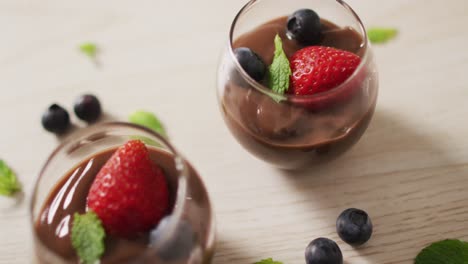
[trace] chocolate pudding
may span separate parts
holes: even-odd
[[[361,67],[343,84],[329,91],[312,95],[285,95],[285,99],[278,101],[267,93],[273,93],[266,87],[266,83],[254,84],[232,63],[228,66],[230,74],[220,95],[221,105],[226,123],[237,140],[252,154],[280,168],[294,169],[311,165],[329,160],[344,152],[359,139],[367,127],[373,114],[377,96],[377,80],[372,64],[365,64],[371,60],[365,40],[357,31],[349,27],[340,27],[322,18],[322,36],[317,46],[327,46],[348,51],[361,57]],[[268,66],[272,63],[275,48],[274,43],[275,34],[279,34],[283,42],[283,48],[288,58],[304,47],[287,37],[286,32],[287,17],[280,17],[259,26],[233,40],[232,48],[247,47],[257,53]]]
[[[74,213],[85,213],[87,195],[95,177],[103,166],[117,149],[111,149],[106,151],[99,153],[84,161],[71,170],[57,183],[48,196],[36,222],[34,227],[37,237],[42,244],[66,263],[79,263],[76,251],[72,246],[70,237]],[[187,249],[188,253],[181,258],[174,257],[173,252],[164,252],[160,254],[156,252],[151,252],[152,230],[146,233],[140,234],[135,237],[128,239],[107,235],[105,243],[105,251],[100,263],[106,264],[115,263],[165,263],[165,256],[171,256],[171,263],[187,263],[192,249],[201,246],[202,259],[210,259],[212,251],[203,247],[208,239],[208,229],[211,225],[210,220],[211,211],[208,205],[209,203],[205,189],[198,175],[190,165],[188,183],[190,189],[187,196],[184,213],[182,217],[185,226],[183,232],[193,232],[187,235],[192,241],[188,243],[192,248]],[[164,151],[148,147],[151,159],[162,168],[166,176],[171,194],[171,208],[173,208],[178,182],[178,172],[175,167],[174,156]],[[37,258],[39,263],[58,263],[50,258],[49,254],[41,254],[41,250],[38,250]]]

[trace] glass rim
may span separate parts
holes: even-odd
[[[186,196],[188,192],[188,188],[189,166],[187,162],[172,145],[171,143],[160,134],[152,130],[142,126],[125,122],[106,122],[81,129],[73,133],[60,143],[51,153],[42,167],[35,181],[32,194],[29,205],[29,216],[33,234],[35,241],[43,246],[56,257],[63,259],[46,246],[38,237],[35,227],[37,219],[34,210],[38,207],[43,208],[44,204],[37,204],[39,183],[43,178],[47,168],[58,154],[73,148],[80,142],[94,135],[98,135],[107,129],[114,129],[122,127],[142,131],[157,139],[162,145],[168,149],[174,157],[175,167],[178,173],[177,178],[177,188],[175,192],[175,200],[171,212],[163,217],[169,217],[168,222],[165,227],[161,232],[158,240],[149,247],[148,250],[161,249],[166,241],[170,240],[176,230],[179,223],[181,221],[185,206],[187,202]],[[100,153],[104,149],[92,153]],[[158,227],[156,225],[150,232]],[[145,257],[143,254],[141,257]]]
[[[362,21],[352,7],[343,0],[334,0],[347,10],[354,18],[358,22],[359,28],[363,35],[364,51],[365,51],[360,63],[354,72],[341,84],[327,91],[309,95],[281,94],[273,91],[264,85],[256,81],[251,77],[248,74],[242,67],[239,62],[235,57],[233,43],[234,41],[233,36],[238,22],[247,11],[255,4],[265,0],[251,0],[242,7],[236,15],[232,23],[231,23],[228,40],[228,47],[231,58],[234,62],[236,69],[250,85],[261,93],[271,96],[272,98],[287,99],[299,100],[326,97],[331,94],[341,90],[358,77],[359,73],[363,71],[369,56],[369,51],[370,45],[365,27]]]

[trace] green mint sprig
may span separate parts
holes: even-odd
[[[389,28],[376,27],[372,28],[369,28],[367,32],[369,40],[373,43],[376,44],[380,44],[385,43],[392,39],[396,37],[398,33],[398,30],[394,28]]]
[[[436,242],[425,248],[419,253],[414,262],[416,264],[468,264],[468,242],[464,242],[459,240],[444,240],[442,241]]]
[[[21,191],[21,186],[18,180],[16,175],[8,165],[2,160],[0,160],[0,195],[7,196],[11,197],[12,196],[18,192]]]
[[[81,262],[85,264],[93,264],[98,263],[105,250],[105,246],[104,242],[105,236],[105,232],[101,221],[95,213],[91,212],[86,212],[88,213],[82,215],[75,213],[72,227],[71,236],[72,245],[76,251],[79,257]]]
[[[276,35],[274,41],[275,45],[275,49],[274,56],[272,64],[268,67],[268,85],[271,90],[279,94],[284,94],[288,90],[290,83],[290,77],[292,73],[289,61],[283,49],[282,41],[279,35]]]
[[[146,127],[160,134],[166,138],[167,138],[167,134],[165,129],[162,123],[156,116],[156,115],[150,112],[140,110],[133,113],[129,116],[129,121],[132,123]]]
[[[267,258],[269,259],[264,259],[258,262],[253,263],[255,264],[283,264],[283,262],[275,261],[271,258]]]
[[[96,44],[88,42],[89,43],[84,43],[79,46],[79,50],[84,54],[93,59],[95,59],[96,56],[98,52],[98,48]]]

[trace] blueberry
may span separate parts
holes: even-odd
[[[96,96],[88,94],[86,94],[77,98],[74,104],[74,110],[76,115],[81,119],[87,122],[93,122],[97,120],[101,114],[101,106],[99,101]]]
[[[245,47],[234,49],[234,53],[236,58],[242,67],[248,74],[251,78],[259,82],[265,77],[266,71],[267,69],[265,64],[262,60],[259,55],[254,52],[250,49]]]
[[[158,255],[162,260],[169,261],[184,259],[189,257],[191,253],[193,247],[195,246],[196,238],[191,225],[187,220],[183,219],[180,220],[176,228],[175,233],[166,240],[162,240],[161,234],[162,235],[172,217],[170,215],[163,218],[160,222],[156,229],[150,233],[150,243],[153,244],[160,243],[160,247],[158,251]]]
[[[366,212],[359,209],[351,208],[346,210],[341,213],[337,220],[336,225],[337,232],[342,240],[349,244],[354,246],[358,246],[363,244],[367,242],[370,238],[372,234],[373,230],[373,226],[370,218]]]
[[[342,253],[338,245],[333,241],[327,238],[317,238],[311,242],[306,248],[305,252],[306,264],[343,264],[343,258]]]
[[[321,24],[320,19],[316,12],[310,9],[301,9],[296,11],[289,17],[287,21],[287,36],[292,39],[294,39],[301,44],[306,46],[318,44],[321,38]]]
[[[60,106],[56,104],[52,104],[43,114],[41,119],[42,125],[47,131],[54,133],[60,134],[64,132],[69,128],[70,124],[70,118],[68,113],[65,109]]]

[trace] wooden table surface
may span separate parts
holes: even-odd
[[[0,264],[31,263],[32,251],[28,207],[34,181],[44,161],[60,140],[42,130],[40,123],[41,112],[54,101],[71,108],[74,97],[85,92],[92,92],[100,97],[108,117],[124,121],[131,111],[143,108],[157,113],[165,123],[173,143],[195,166],[206,181],[217,214],[218,244],[214,263],[251,263],[262,258],[272,257],[288,264],[304,263],[304,247],[314,238],[324,236],[338,241],[348,264],[375,263],[411,263],[421,248],[433,241],[448,238],[468,239],[468,78],[468,2],[464,0],[395,0],[389,1],[349,0],[367,26],[390,26],[400,29],[400,35],[395,41],[375,48],[380,74],[380,91],[377,110],[369,129],[358,144],[345,155],[331,163],[301,173],[289,173],[275,169],[251,156],[232,137],[223,122],[217,105],[215,93],[215,77],[218,57],[225,42],[231,20],[244,0],[158,1],[118,1],[0,0],[0,158],[4,159],[14,168],[24,186],[24,196],[14,199],[0,197]],[[368,245],[356,250],[340,241],[335,231],[335,219],[342,210],[349,207],[357,207],[369,211],[375,226],[375,233]],[[99,68],[77,50],[77,45],[87,41],[96,42],[102,50]]]

